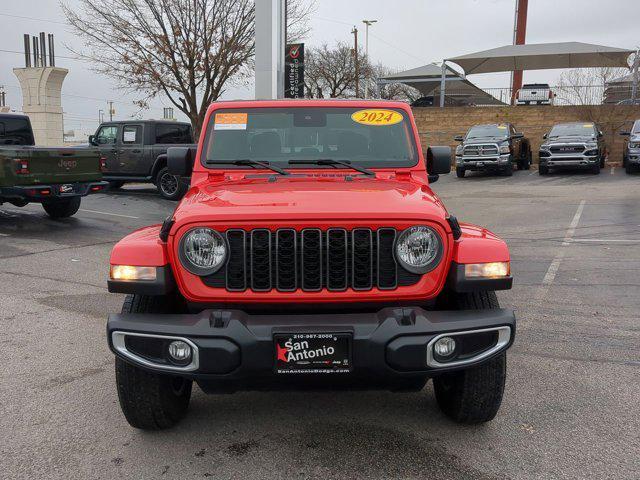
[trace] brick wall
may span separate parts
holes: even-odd
[[[554,124],[574,121],[595,122],[604,133],[610,162],[621,162],[624,137],[618,135],[620,131],[629,130],[633,121],[640,118],[640,106],[597,105],[599,106],[534,106],[504,107],[447,107],[443,109],[430,107],[413,108],[423,147],[430,145],[450,145],[453,149],[458,144],[453,139],[454,135],[464,134],[472,125],[506,122],[513,123],[531,142],[535,162],[537,162],[537,154],[539,146],[543,141],[542,137]]]

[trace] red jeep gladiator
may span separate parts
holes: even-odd
[[[198,148],[174,147],[168,150],[168,166],[173,175],[191,176],[191,188],[165,223],[140,229],[118,242],[111,253],[109,291],[128,294],[121,313],[108,316],[107,337],[115,358],[117,389],[122,410],[130,425],[146,430],[170,427],[186,414],[194,380],[205,393],[301,388],[419,390],[433,377],[436,400],[442,411],[456,422],[479,423],[493,419],[501,405],[506,373],[506,352],[515,338],[515,316],[511,310],[500,309],[495,291],[511,288],[510,257],[506,243],[482,227],[457,222],[429,186],[450,169],[451,153],[449,147],[422,148],[409,105],[387,101],[298,100],[220,102],[209,107]]]

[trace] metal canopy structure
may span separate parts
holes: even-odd
[[[460,66],[464,70],[465,75],[495,72],[502,72],[518,70],[532,70],[570,68],[608,67],[628,67],[627,58],[635,51],[605,46],[574,42],[510,45],[451,58],[443,60],[441,74],[441,92],[440,106],[444,107],[444,97],[446,86],[446,63],[451,62]]]
[[[377,79],[379,85],[398,83],[402,83],[418,90],[422,96],[436,96],[440,94],[442,69],[440,65],[433,63]],[[451,68],[447,67],[445,82],[450,89],[456,91],[448,96],[458,102],[468,105],[503,105],[505,104],[481,89],[466,79],[460,76],[460,74]]]

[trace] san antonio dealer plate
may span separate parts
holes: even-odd
[[[295,333],[290,334],[274,334],[275,358],[275,371],[279,374],[318,374],[349,373],[351,369],[351,334],[323,333]]]

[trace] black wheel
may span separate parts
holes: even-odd
[[[603,155],[601,156],[600,157],[600,168],[605,168],[605,161],[606,157]]]
[[[491,420],[496,416],[502,401],[506,377],[506,353],[504,352],[479,365],[464,370],[443,374],[434,378],[434,389],[437,402],[442,412],[457,423],[474,424],[483,423]],[[456,294],[449,300],[454,308],[461,310],[476,309],[491,309],[500,308],[495,292],[490,291],[461,294]]]
[[[549,174],[549,170],[547,166],[544,166],[540,165],[539,168],[539,175],[544,176]]]
[[[50,217],[56,219],[69,217],[74,215],[79,209],[81,202],[81,197],[71,197],[73,198],[62,199],[58,199],[51,201],[42,204],[44,210]]]
[[[600,174],[601,169],[601,165],[600,162],[597,162],[592,166],[591,171],[594,175]]]
[[[125,183],[124,181],[109,181],[109,188],[112,189],[118,189],[122,187]]]
[[[629,162],[627,162],[625,168],[625,172],[628,174],[632,174],[634,171],[634,166]]]
[[[463,168],[456,167],[456,174],[458,178],[464,178],[466,170]]]
[[[528,150],[528,152],[524,169],[526,170],[530,170],[530,168],[533,162],[532,159],[532,154],[531,150]]]
[[[179,200],[186,192],[186,186],[181,181],[179,177],[170,174],[167,167],[163,167],[157,174],[155,183],[160,194],[164,198],[170,200]]]
[[[132,427],[145,430],[158,430],[171,427],[184,417],[188,409],[192,390],[192,381],[178,376],[154,373],[143,370],[116,357],[115,362],[116,385],[121,409],[127,421]],[[173,310],[166,298],[161,297],[138,295],[128,295],[124,301],[122,313],[167,313]]]
[[[510,163],[509,166],[501,172],[505,176],[512,176],[513,174],[513,167]]]

